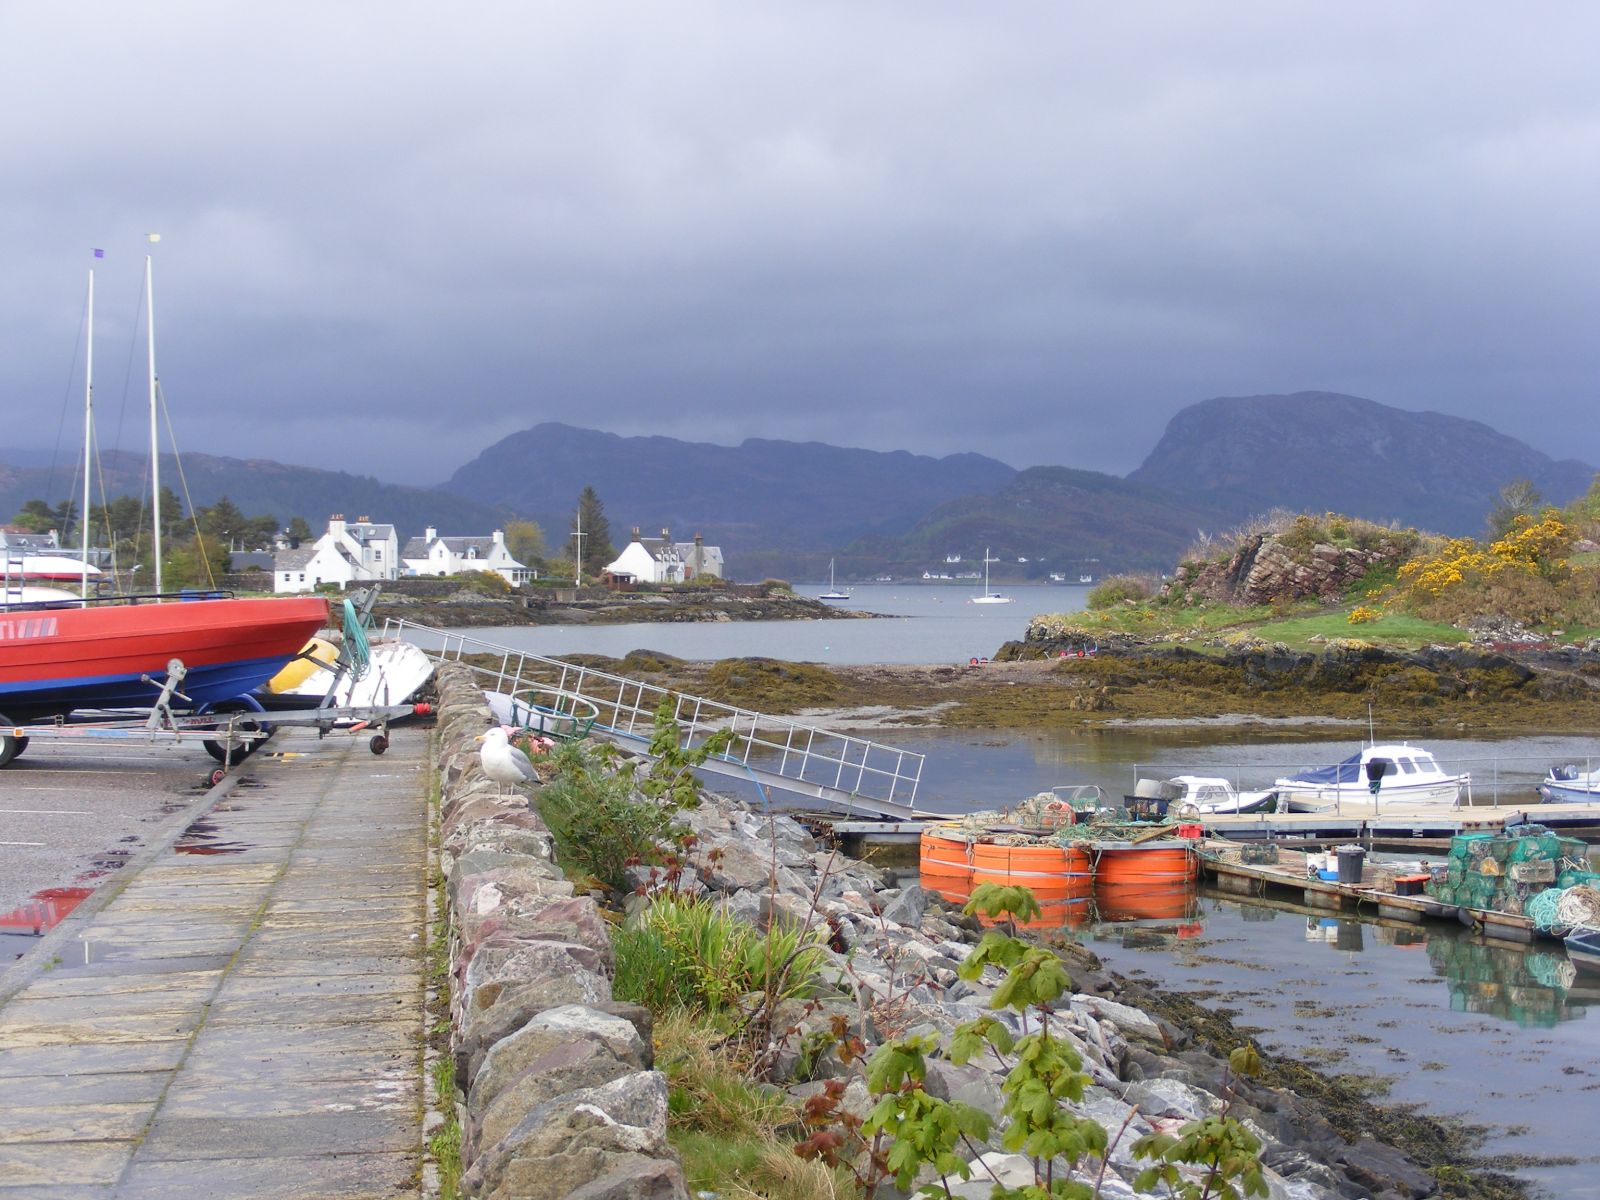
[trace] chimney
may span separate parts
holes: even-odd
[[[342,513],[331,515],[329,523],[329,533],[336,537],[342,536],[345,531],[345,521]]]
[[[641,539],[640,527],[634,526],[632,529],[632,540],[638,543]]]
[[[495,529],[492,533],[492,541],[497,544],[503,543],[504,539],[503,531],[499,529]]]
[[[424,540],[429,543],[433,542],[437,536],[437,531],[435,527],[428,525],[425,529]]]
[[[668,528],[663,527],[661,531],[661,538],[663,542],[670,542],[670,533]]]
[[[371,520],[369,515],[362,515],[357,518],[357,523],[362,524],[369,524]]]

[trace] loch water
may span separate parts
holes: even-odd
[[[1379,1099],[1488,1127],[1485,1153],[1524,1156],[1531,1162],[1515,1172],[1552,1196],[1600,1199],[1600,1160],[1589,1141],[1600,1090],[1600,978],[1578,976],[1558,942],[1489,945],[1450,925],[1400,926],[1191,890],[1155,897],[1089,896],[1053,910],[1061,928],[1084,941],[1114,969],[1196,997],[1228,1014],[1269,1050],[1295,1056],[1328,1072],[1357,1074],[1384,1090]],[[1279,775],[1338,761],[1358,749],[1367,731],[1356,724],[1314,723],[1268,728],[1199,722],[1178,726],[1110,726],[1092,730],[1001,732],[883,730],[869,736],[927,755],[917,803],[949,814],[1003,806],[1056,785],[1096,784],[1111,798],[1130,793],[1138,777],[1163,778],[1182,772],[1225,776],[1243,788],[1266,787]],[[1080,610],[1087,587],[1003,587],[1018,600],[1011,605],[975,606],[964,602],[977,589],[934,585],[874,585],[855,589],[848,607],[896,614],[893,619],[471,630],[489,641],[547,654],[658,651],[696,660],[751,655],[827,663],[964,663],[1022,635],[1033,613]],[[1450,770],[1471,770],[1475,798],[1537,805],[1536,782],[1553,762],[1600,765],[1600,738],[1443,736],[1429,730],[1415,735]]]

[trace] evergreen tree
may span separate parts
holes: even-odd
[[[315,535],[306,520],[300,516],[295,516],[290,521],[285,532],[289,540],[293,543],[305,543],[315,540]]]
[[[592,579],[596,578],[616,557],[603,505],[593,486],[586,486],[579,496],[576,510],[569,527],[571,535],[581,534],[581,565],[583,574]],[[566,555],[569,559],[575,556],[579,537],[569,536]]]

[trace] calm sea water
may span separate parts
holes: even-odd
[[[1033,614],[1082,610],[1089,588],[1081,586],[1020,586],[1002,589],[1015,600],[1004,605],[975,605],[967,602],[982,588],[945,585],[872,585],[858,586],[838,607],[890,615],[874,620],[795,620],[716,623],[641,623],[605,626],[556,626],[492,628],[474,631],[485,640],[540,654],[596,653],[620,657],[635,649],[649,649],[692,660],[755,656],[838,665],[953,662],[991,656],[1004,642],[1022,638]],[[797,593],[814,597],[827,589],[825,584],[796,585]]]

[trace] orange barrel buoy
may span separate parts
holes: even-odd
[[[919,862],[921,875],[926,879],[934,879],[941,882],[958,881],[969,884],[973,871],[969,842],[964,839],[945,835],[934,829],[923,829],[919,841]]]
[[[1100,845],[1097,850],[1093,872],[1097,883],[1154,883],[1189,880],[1198,877],[1198,858],[1187,844],[1162,842],[1136,845]]]
[[[1184,920],[1195,915],[1198,907],[1197,892],[1185,881],[1150,884],[1146,883],[1095,884],[1094,895],[1100,918],[1107,921],[1151,920]]]
[[[1093,885],[1088,852],[1081,846],[1063,846],[1050,844],[1002,845],[991,843],[977,843],[972,846],[974,884],[988,883],[1028,887],[1039,900],[1085,896]]]

